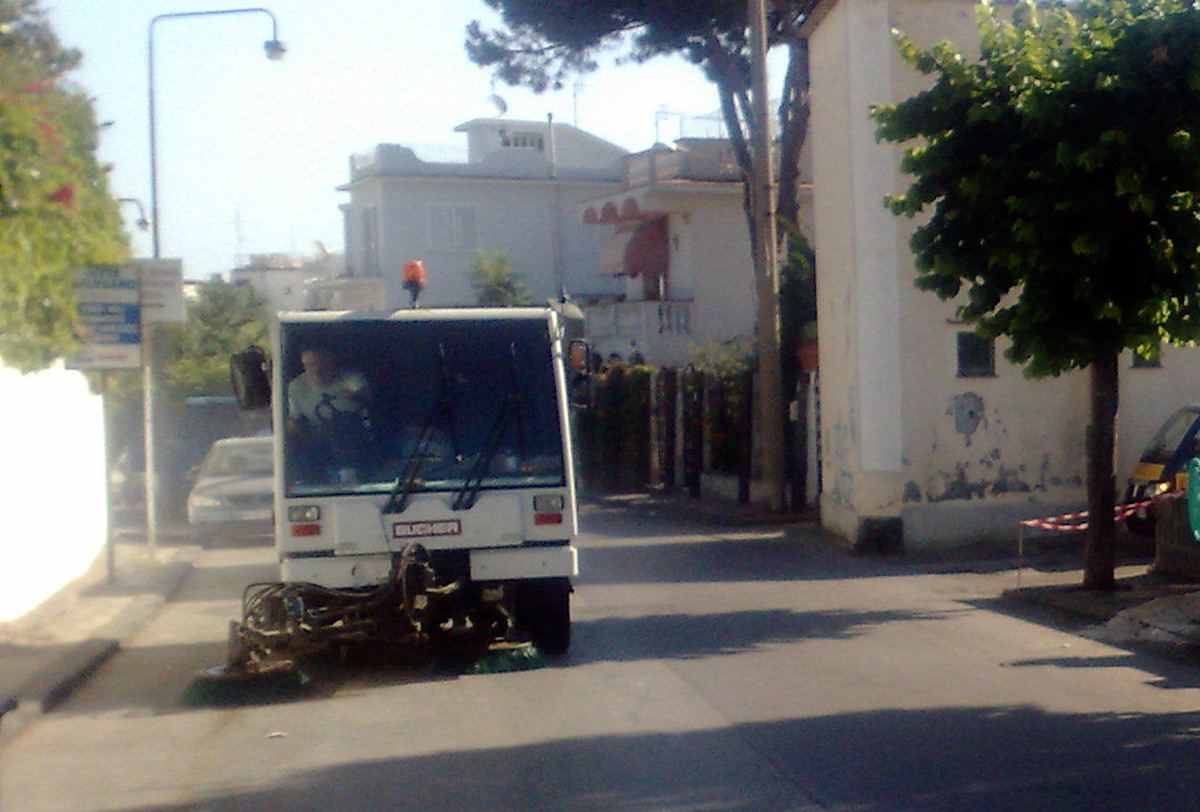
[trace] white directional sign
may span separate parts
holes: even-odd
[[[142,324],[173,322],[181,322],[185,320],[185,308],[183,294],[183,276],[182,261],[178,259],[135,259],[130,262],[140,270],[141,278],[141,290]]]
[[[138,368],[141,364],[141,312],[138,269],[133,266],[94,266],[82,269],[77,274],[75,287],[82,346],[75,356],[67,360],[67,366],[77,369],[105,369]]]

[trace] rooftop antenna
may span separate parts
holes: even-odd
[[[240,204],[235,204],[235,213],[234,220],[225,222],[225,224],[235,226],[237,250],[234,259],[235,267],[242,267],[246,265],[248,260],[248,256],[245,252],[244,248],[245,244],[245,239],[243,227],[246,223],[241,214],[240,208]]]
[[[684,113],[671,110],[664,104],[659,106],[654,115],[655,139],[655,143],[663,143],[663,139],[661,136],[661,126],[665,120],[674,117],[679,121],[679,137],[682,137]]]

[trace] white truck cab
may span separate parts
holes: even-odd
[[[484,637],[524,636],[549,654],[569,648],[571,578],[577,575],[577,521],[563,322],[555,308],[412,309],[386,313],[324,312],[280,313],[275,320],[270,363],[262,352],[234,356],[233,386],[245,406],[266,399],[265,369],[270,367],[270,399],[275,437],[275,545],[281,568],[281,582],[248,590],[243,620],[235,628],[241,664],[293,657],[326,642],[389,634],[427,639],[466,630]]]

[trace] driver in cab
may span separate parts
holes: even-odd
[[[312,347],[301,352],[302,372],[289,383],[287,389],[287,434],[303,448],[305,460],[301,476],[308,481],[338,481],[342,484],[351,484],[357,479],[356,468],[370,445],[370,423],[368,415],[370,392],[366,377],[362,373],[342,369],[336,354],[327,347]]]

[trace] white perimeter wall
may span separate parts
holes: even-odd
[[[106,478],[102,398],[90,393],[83,374],[58,367],[26,376],[0,365],[0,447],[3,451],[0,477],[0,622],[16,619],[88,569],[103,549],[107,535]]]

